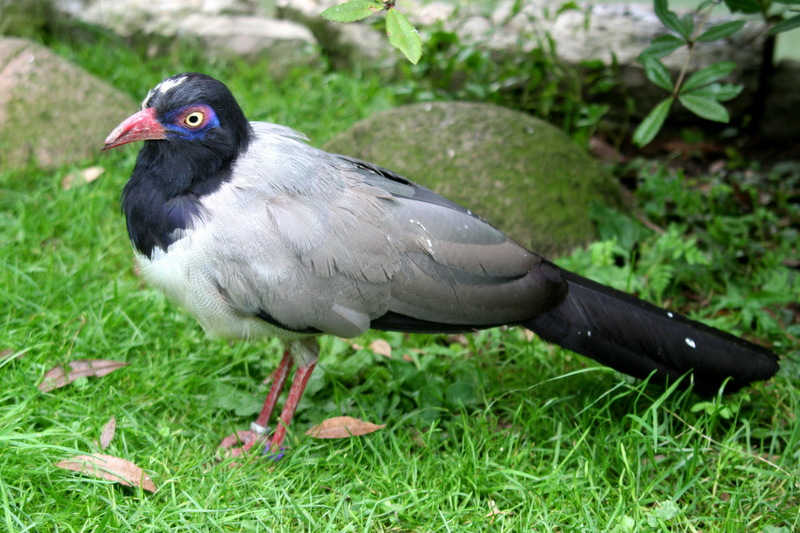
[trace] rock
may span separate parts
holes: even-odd
[[[288,16],[292,18],[300,18],[305,19],[318,18],[320,13],[324,10],[344,2],[340,0],[277,0],[276,6],[281,14],[281,16]]]
[[[193,14],[177,19],[174,26],[178,36],[197,40],[207,52],[213,55],[220,55],[254,61],[265,57],[269,59],[268,68],[271,74],[279,77],[286,74],[292,68],[310,65],[320,58],[316,41],[310,30],[303,26],[289,21],[253,16],[238,16]]]
[[[90,22],[98,22],[107,19],[117,19],[129,14],[138,16],[142,14],[149,14],[156,18],[167,16],[178,17],[182,15],[194,13],[201,13],[209,15],[251,15],[259,12],[259,0],[171,0],[156,2],[149,0],[116,0],[112,3],[105,0],[53,0],[61,11],[77,18]],[[135,32],[137,28],[128,28],[126,32],[131,33]]]
[[[106,136],[117,124],[139,106],[134,100],[43,47],[30,41],[17,38],[0,38],[0,153],[0,170],[23,166],[32,161],[45,168],[51,168],[70,163],[75,163],[96,154]]]
[[[172,46],[176,37],[196,42],[210,55],[255,60],[267,57],[269,74],[280,78],[293,68],[310,65],[318,61],[320,55],[317,41],[307,27],[287,20],[280,20],[255,14],[257,10],[253,3],[242,0],[177,0],[155,3],[144,0],[117,0],[112,3],[100,1],[94,3],[81,13],[75,13],[81,20],[107,28],[130,41],[145,44],[152,55],[163,53]]]
[[[589,207],[595,202],[620,207],[624,205],[619,187],[585,151],[554,126],[523,113],[492,105],[468,103],[433,103],[406,106],[380,113],[353,126],[327,143],[325,149],[367,160],[393,170],[470,208],[529,248],[549,256],[561,254],[596,238],[594,227],[589,217]]]

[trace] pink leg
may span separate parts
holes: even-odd
[[[254,424],[254,430],[237,432],[224,438],[220,444],[221,448],[230,449],[231,456],[238,456],[246,452],[258,443],[265,441],[265,434],[268,429],[267,425],[293,364],[290,350],[286,349],[282,358],[272,377],[272,383],[267,397],[260,413]],[[241,445],[235,448],[237,444]]]
[[[287,428],[291,421],[306,387],[309,379],[317,363],[311,363],[307,365],[298,365],[294,378],[289,391],[287,400],[281,413],[279,422],[271,440],[269,448],[278,454],[285,437]]]
[[[255,423],[260,427],[267,428],[270,418],[281,392],[284,388],[287,377],[293,365],[293,361],[291,355],[290,350],[286,349],[278,366],[272,376],[272,384],[262,409]]]

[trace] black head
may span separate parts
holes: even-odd
[[[142,110],[124,121],[106,139],[104,150],[139,140],[145,140],[134,174],[143,171],[157,176],[157,180],[169,190],[170,194],[180,194],[202,181],[209,179],[232,162],[248,145],[252,132],[250,125],[230,91],[224,84],[209,76],[198,73],[184,73],[167,78],[149,92],[142,104]]]
[[[157,121],[163,125],[166,131],[165,140],[176,142],[196,142],[213,147],[219,152],[223,152],[219,147],[224,145],[233,157],[246,147],[251,131],[248,121],[227,86],[212,77],[198,73],[184,73],[167,78],[149,92],[142,104],[142,109],[154,108]]]
[[[131,177],[123,192],[123,208],[127,218],[129,234],[136,248],[148,256],[155,247],[166,249],[181,229],[189,228],[198,217],[202,217],[202,197],[214,191],[231,178],[232,164],[239,155],[245,152],[252,136],[252,129],[229,89],[222,83],[204,74],[184,73],[167,78],[149,92],[142,105],[142,110],[122,122],[106,139],[104,150],[140,140],[144,141]]]

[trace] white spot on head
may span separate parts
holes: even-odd
[[[591,330],[588,330],[587,332],[587,336],[591,337],[592,333]]]
[[[147,108],[150,101],[156,94],[164,94],[169,91],[185,82],[189,78],[186,76],[181,76],[179,77],[172,77],[164,80],[151,90],[142,102],[142,108],[143,110]]]
[[[667,316],[670,318],[674,318],[672,317],[674,316],[672,312],[667,312]]]
[[[685,340],[685,342],[688,346],[692,348],[696,348],[696,344],[694,340],[688,337]]]

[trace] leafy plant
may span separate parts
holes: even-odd
[[[411,63],[416,64],[422,55],[422,41],[417,30],[404,14],[398,11],[395,6],[396,0],[369,1],[365,0],[352,0],[329,8],[322,12],[321,16],[329,20],[346,23],[359,21],[382,11],[386,11],[386,31],[390,44],[402,52]]]
[[[795,223],[800,214],[796,201],[800,172],[797,164],[777,166],[769,171],[746,169],[722,170],[711,176],[692,177],[679,170],[637,162],[628,169],[640,175],[636,195],[647,227],[639,219],[602,207],[594,207],[592,214],[602,240],[570,256],[564,266],[580,271],[599,281],[661,303],[668,301],[671,308],[687,312],[700,305],[722,322],[734,320],[744,329],[763,334],[768,331],[790,331],[793,321],[791,308],[800,293],[800,276],[785,267],[786,259],[797,256],[800,239]],[[772,339],[776,346],[792,345],[792,338],[778,334]]]
[[[644,69],[646,77],[655,85],[669,92],[669,96],[657,104],[634,131],[633,142],[639,146],[644,146],[653,140],[662,127],[673,105],[676,101],[695,115],[708,120],[725,123],[729,122],[729,112],[720,104],[738,96],[743,89],[743,85],[718,83],[737,67],[734,61],[719,61],[687,76],[697,44],[711,42],[730,37],[741,30],[747,22],[743,19],[728,21],[708,27],[708,22],[712,10],[722,0],[705,0],[700,2],[695,14],[689,13],[679,16],[668,8],[668,0],[654,0],[654,13],[670,33],[653,39],[650,46],[637,57]],[[800,15],[787,17],[770,14],[775,4],[800,4],[797,0],[723,0],[732,13],[761,14],[765,21],[773,25],[768,33],[772,35],[800,27]],[[685,46],[687,55],[676,79],[672,77],[662,58]],[[797,8],[788,8],[787,13],[800,12]]]
[[[664,26],[673,33],[653,39],[650,47],[640,54],[638,60],[644,68],[645,74],[652,83],[669,92],[669,96],[656,105],[636,129],[633,136],[634,143],[640,146],[648,144],[661,129],[673,104],[677,100],[688,110],[700,117],[717,122],[729,122],[729,114],[721,104],[739,95],[744,86],[717,83],[737,68],[733,61],[721,61],[704,68],[686,77],[697,43],[709,42],[728,37],[739,31],[745,24],[744,20],[731,21],[705,28],[714,3],[706,2],[698,23],[690,12],[680,17],[668,8],[668,0],[654,0],[655,13]],[[670,71],[660,59],[682,47],[687,47],[687,56],[676,79],[672,79]]]

